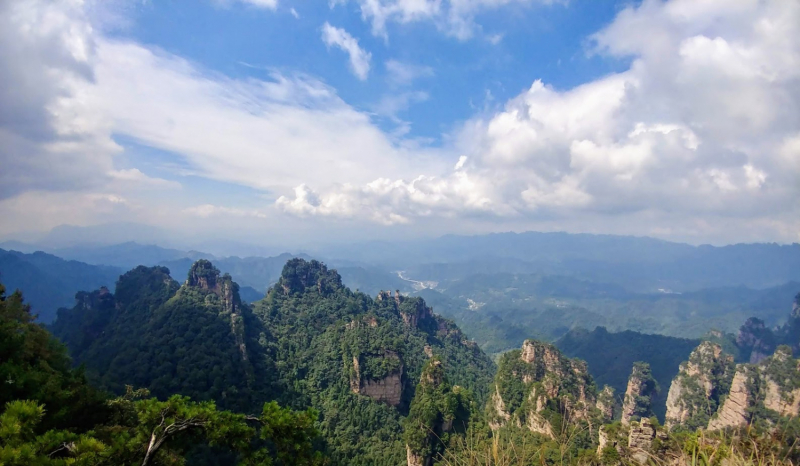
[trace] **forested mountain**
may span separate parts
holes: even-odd
[[[490,354],[516,347],[529,336],[553,342],[574,327],[593,328],[601,325],[612,331],[632,330],[643,333],[698,339],[714,327],[725,332],[736,332],[741,323],[751,316],[758,316],[770,326],[785,322],[787,305],[800,288],[800,283],[790,282],[780,286],[759,290],[742,287],[716,288],[684,293],[659,292],[653,293],[634,293],[617,285],[580,280],[573,277],[528,274],[481,274],[450,282],[438,283],[436,290],[427,289],[418,292],[442,314],[453,319]]]
[[[121,272],[117,267],[95,266],[75,261],[68,261],[43,252],[36,252],[28,254],[0,249],[0,278],[9,290],[23,289],[34,314],[38,314],[40,322],[49,322],[55,318],[56,312],[60,307],[71,306],[75,298],[75,293],[81,290],[90,290],[105,286],[112,286]]]
[[[67,344],[75,361],[86,365],[90,380],[115,393],[122,393],[127,385],[145,388],[160,399],[175,394],[183,394],[198,400],[215,400],[221,407],[244,412],[274,397],[271,361],[258,341],[263,331],[259,322],[239,297],[238,288],[229,275],[221,275],[208,261],[200,260],[192,267],[185,283],[180,285],[169,276],[169,270],[163,267],[138,267],[121,276],[113,295],[106,289],[79,294],[76,306],[70,310],[62,309],[52,328],[54,334]]]
[[[241,301],[236,283],[205,260],[194,263],[183,286],[171,278],[167,267],[139,267],[121,276],[114,294],[106,289],[79,294],[75,308],[61,310],[52,331],[67,344],[77,363],[85,365],[89,379],[116,393],[122,393],[126,384],[146,388],[161,399],[177,392],[197,400],[214,400],[222,407],[246,413],[272,399],[297,409],[316,408],[320,413],[319,425],[333,464],[394,465],[405,461],[406,450],[402,440],[402,420],[408,413],[424,366],[430,358],[438,358],[449,381],[467,390],[469,399],[484,400],[493,371],[492,361],[451,322],[433,314],[422,299],[383,292],[375,299],[345,287],[339,274],[318,262],[292,258],[285,265],[279,279],[263,299],[251,307]]]
[[[312,446],[318,436],[314,424],[316,413],[312,411],[296,413],[269,402],[259,408],[260,414],[247,416],[217,409],[213,402],[198,403],[182,396],[171,396],[163,400],[149,398],[147,390],[133,390],[129,385],[120,397],[112,399],[87,383],[81,370],[73,370],[64,346],[53,338],[35,319],[18,291],[8,296],[0,283],[0,380],[4,380],[0,387],[0,464],[10,466],[62,466],[69,465],[102,466],[165,465],[188,464],[297,465],[321,464],[321,454]]]

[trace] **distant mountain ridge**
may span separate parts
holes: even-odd
[[[23,291],[26,299],[32,307],[33,312],[38,315],[41,322],[48,323],[54,319],[59,308],[73,306],[75,293],[81,290],[98,288],[102,286],[112,287],[123,270],[116,267],[100,266],[91,265],[76,261],[70,261],[42,252],[28,254],[0,249],[0,278],[9,290],[19,289]]]

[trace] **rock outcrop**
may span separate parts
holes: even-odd
[[[496,429],[511,422],[519,426],[526,426],[532,431],[550,437],[554,437],[554,430],[550,420],[554,414],[562,415],[570,423],[586,422],[591,426],[599,423],[599,415],[595,406],[597,401],[593,382],[585,362],[565,357],[552,345],[528,339],[521,349],[504,354],[500,361],[497,376],[495,380],[495,391],[489,404],[490,426]]]
[[[604,422],[609,422],[614,419],[616,401],[615,400],[615,393],[613,388],[607,385],[603,389],[597,396],[596,408],[598,409]]]
[[[401,295],[399,291],[395,291],[394,296],[388,291],[381,291],[377,297],[378,301],[394,302],[395,308],[402,318],[405,324],[410,327],[421,328],[429,326],[439,327],[433,315],[431,308],[426,305],[424,301],[418,298],[411,298]]]
[[[669,429],[677,425],[682,425],[692,430],[707,425],[710,418],[716,411],[721,397],[727,394],[731,384],[734,370],[733,357],[724,353],[719,345],[709,342],[703,342],[691,353],[689,360],[681,364],[678,375],[673,379],[668,395],[666,406],[665,426]]]
[[[800,415],[800,361],[793,358],[791,348],[785,345],[777,348],[774,354],[757,365],[749,364],[738,364],[727,399],[709,423],[708,430],[715,430],[745,425],[754,421],[754,414],[766,410],[774,415],[790,417]],[[768,418],[763,420],[770,422]]]
[[[239,287],[228,273],[220,276],[220,271],[207,260],[202,259],[195,262],[190,269],[185,286],[198,289],[214,295],[218,298],[222,308],[221,315],[229,316],[231,329],[241,356],[245,362],[248,358],[244,335],[244,320],[242,314],[242,304],[239,294]],[[213,300],[206,299],[207,305],[215,304]]]
[[[740,329],[736,339],[736,343],[744,355],[751,364],[756,364],[766,358],[773,353],[776,347],[776,339],[774,334],[771,329],[766,328],[764,321],[754,317],[748,319]]]
[[[656,437],[656,430],[648,418],[643,418],[638,422],[631,423],[628,439],[628,448],[631,458],[640,464],[645,464],[650,457],[650,452],[653,442]]]
[[[392,366],[397,367],[385,376],[378,379],[366,378],[362,376],[361,364],[358,357],[352,357],[353,371],[350,380],[350,388],[354,393],[370,397],[374,400],[397,408],[402,403],[403,391],[403,366],[397,354],[391,351],[386,351],[381,357],[392,360]]]
[[[790,346],[781,346],[776,351],[774,355],[765,361],[760,368],[760,372],[764,394],[763,399],[764,407],[782,416],[792,417],[800,415],[800,360],[792,359],[792,352]]]
[[[621,413],[621,421],[623,425],[628,425],[632,421],[653,416],[651,400],[658,390],[658,386],[655,380],[652,376],[649,364],[642,362],[635,362],[625,393]]]
[[[751,395],[748,381],[749,379],[750,367],[743,365],[738,365],[731,384],[727,398],[716,414],[710,421],[708,427],[709,430],[715,430],[742,425],[745,425],[749,419],[749,415],[747,411],[751,402]]]

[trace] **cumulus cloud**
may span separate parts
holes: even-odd
[[[511,4],[541,4],[562,3],[557,0],[331,0],[332,5],[345,4],[351,1],[358,3],[363,20],[370,22],[373,34],[380,37],[389,38],[386,27],[388,22],[396,22],[402,24],[420,21],[430,21],[447,34],[462,40],[470,39],[479,27],[475,23],[475,16],[482,11],[494,9]],[[490,41],[499,36],[490,36]]]
[[[632,58],[631,68],[565,91],[556,90],[540,81],[507,103],[501,112],[467,122],[455,138],[457,151],[466,155],[453,172],[409,182],[377,180],[378,186],[392,186],[390,190],[347,186],[306,195],[278,201],[285,210],[324,215],[365,215],[382,210],[381,219],[393,213],[406,220],[431,215],[468,215],[477,211],[507,218],[549,219],[606,218],[606,224],[647,216],[653,233],[667,222],[680,222],[687,228],[713,229],[708,219],[726,218],[728,222],[768,224],[796,241],[799,210],[796,200],[800,195],[800,143],[800,3],[776,0],[764,2],[703,2],[672,0],[667,2],[649,1],[622,11],[612,23],[592,37],[595,52]],[[469,203],[455,186],[462,186],[469,179]],[[423,179],[427,189],[417,189]]]
[[[329,47],[334,46],[341,49],[348,54],[351,70],[356,77],[362,81],[367,79],[370,69],[371,54],[360,47],[357,40],[342,28],[337,28],[326,22],[322,28],[322,41]]]
[[[232,79],[167,52],[129,41],[110,38],[91,26],[81,1],[48,1],[0,2],[0,190],[0,234],[19,227],[34,228],[118,218],[134,221],[152,216],[210,219],[223,215],[254,223],[270,215],[308,219],[354,219],[389,225],[416,224],[446,218],[452,232],[466,225],[582,230],[704,238],[724,233],[735,238],[800,239],[800,3],[780,1],[646,1],[621,11],[613,22],[592,37],[592,52],[631,59],[631,68],[563,91],[538,80],[495,113],[475,116],[448,135],[443,148],[427,149],[382,132],[368,114],[345,103],[330,86],[309,75],[273,72],[266,79]],[[148,175],[111,135],[171,154],[196,176],[256,189],[266,198],[262,209],[218,205],[176,190],[179,184]],[[426,73],[395,66],[397,99],[383,101],[382,114],[392,115],[428,96],[403,88]],[[470,12],[494,6],[489,1],[420,3],[409,18],[435,7],[435,15],[445,15],[458,4]],[[412,2],[373,2],[378,6],[412,6]],[[349,43],[343,34],[335,33],[330,44]],[[386,16],[402,22],[401,12]]]

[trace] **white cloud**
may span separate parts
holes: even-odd
[[[216,216],[251,217],[258,218],[268,218],[267,214],[258,210],[252,209],[245,209],[230,207],[211,205],[213,204],[204,204],[184,209],[183,212],[190,215],[205,218]]]
[[[394,60],[389,60],[385,62],[387,74],[387,78],[390,84],[394,86],[408,86],[418,79],[434,76],[434,69],[428,66],[417,65]]]
[[[332,27],[327,21],[322,28],[322,40],[328,47],[335,46],[346,52],[349,57],[350,66],[351,70],[356,77],[362,81],[367,79],[370,69],[371,54],[362,49],[358,44],[358,40],[351,36],[348,32],[341,28]]]
[[[179,188],[181,187],[180,183],[160,178],[152,177],[145,174],[138,169],[134,168],[129,169],[113,170],[108,173],[108,175],[115,183],[128,183],[152,187],[175,188]]]
[[[213,0],[223,5],[232,3],[237,2],[248,5],[258,8],[262,8],[274,10],[277,9],[278,4],[278,0]]]
[[[388,38],[387,23],[394,22],[402,24],[420,21],[431,21],[442,31],[461,40],[465,40],[473,36],[478,27],[475,23],[475,16],[482,11],[496,9],[511,4],[540,4],[563,3],[558,0],[351,0],[359,5],[362,17],[366,21],[370,22],[374,35]],[[349,0],[332,0],[330,5],[346,4]],[[495,34],[488,37],[491,42],[499,41],[500,36]]]
[[[799,240],[800,210],[800,3],[777,0],[758,2],[647,1],[621,11],[614,22],[593,37],[596,53],[631,57],[630,69],[562,91],[537,81],[494,114],[477,115],[447,137],[443,149],[427,149],[383,133],[367,114],[351,107],[318,78],[275,72],[266,79],[234,79],[215,73],[175,55],[133,42],[108,38],[89,24],[81,2],[0,2],[0,129],[0,232],[110,219],[175,221],[177,212],[200,221],[226,215],[251,223],[284,212],[300,218],[351,219],[390,225],[436,223],[444,230],[530,228],[646,234],[674,237]],[[196,176],[256,189],[277,202],[256,209],[178,189],[161,196],[156,189],[176,187],[173,182],[148,177],[112,138],[114,134],[175,155]],[[384,101],[383,114],[395,114],[424,96],[409,91],[405,97]],[[489,2],[463,2],[475,11],[490,7]],[[458,2],[441,2],[446,13]]]
[[[510,220],[520,218],[536,223],[556,220],[561,228],[589,220],[612,231],[621,227],[642,234],[663,234],[722,235],[736,224],[740,234],[758,229],[796,242],[800,205],[800,147],[797,129],[800,125],[800,3],[780,1],[703,2],[676,0],[666,2],[650,1],[623,10],[609,26],[593,36],[597,52],[632,57],[631,69],[561,92],[538,81],[493,116],[471,119],[455,137],[455,150],[466,155],[453,171],[419,179],[436,190],[415,189],[418,182],[375,180],[392,191],[346,186],[314,193],[315,204],[284,197],[278,204],[291,213],[293,202],[301,203],[305,214],[370,216],[379,211],[381,220],[396,214],[407,221],[432,215],[462,217],[480,213]],[[462,186],[469,179],[470,202],[454,186]]]
[[[300,17],[299,13],[297,12],[295,8],[291,7],[293,8],[290,8],[290,13],[297,19],[301,18]]]

